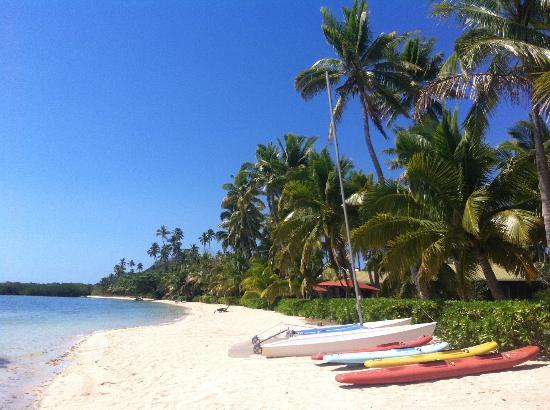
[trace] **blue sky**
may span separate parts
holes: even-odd
[[[288,132],[320,136],[320,145],[325,143],[328,117],[325,95],[305,103],[293,89],[293,76],[321,57],[333,55],[321,35],[319,6],[326,5],[340,17],[340,8],[352,2],[315,0],[301,1],[115,1],[111,0],[38,2],[39,1],[4,1],[0,10],[0,166],[0,280],[38,281],[63,281],[94,282],[108,273],[121,256],[150,265],[146,252],[160,224],[184,229],[186,246],[195,241],[204,230],[218,227],[222,186],[244,161],[253,159],[255,146]],[[438,48],[448,53],[458,31],[454,24],[429,19],[429,1],[391,0],[370,0],[371,18],[374,33],[420,29],[424,35],[438,37]],[[368,172],[372,170],[363,140],[360,111],[352,104],[339,129],[343,153]],[[525,109],[503,105],[495,114],[489,136],[490,143],[502,142],[511,123],[525,115]],[[378,150],[389,146],[376,134]]]

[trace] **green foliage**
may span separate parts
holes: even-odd
[[[522,301],[476,302],[467,302],[449,301],[444,303],[438,321],[437,335],[455,346],[461,346],[475,344],[495,340],[502,349],[514,348],[533,344],[542,346],[546,349],[550,349],[550,305]]]
[[[533,303],[524,301],[474,302],[450,301],[432,301],[413,299],[397,299],[373,298],[363,300],[363,313],[366,321],[372,321],[398,318],[411,317],[414,323],[437,321],[436,335],[456,347],[463,347],[493,340],[503,349],[513,348],[533,344],[550,349],[550,303]],[[282,314],[334,321],[340,323],[352,323],[358,321],[354,299],[332,299],[308,301],[301,299],[282,299],[274,309]]]
[[[533,300],[540,303],[550,306],[550,289],[547,289],[536,292],[533,296]]]
[[[29,283],[9,282],[0,283],[0,295],[15,295],[38,296],[49,296],[72,297],[87,296],[92,293],[92,285],[79,283],[51,283],[47,284]]]

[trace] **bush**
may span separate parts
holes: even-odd
[[[550,306],[550,289],[547,289],[536,292],[533,296],[533,300],[547,305]]]
[[[248,297],[244,298],[244,297],[240,299],[240,303],[241,305],[249,308],[260,309],[269,310],[273,308],[268,302],[264,299],[253,297]]]
[[[531,344],[537,345],[550,350],[550,305],[545,303],[535,303],[524,301],[474,302],[452,301],[432,301],[428,300],[372,298],[363,300],[362,309],[365,321],[372,321],[398,318],[411,317],[414,323],[437,321],[436,335],[456,347],[464,347],[493,340],[498,343],[501,349],[515,348]],[[280,313],[311,318],[330,320],[340,323],[348,323],[357,322],[358,318],[355,308],[355,299],[322,299],[316,300],[282,299],[275,309]]]

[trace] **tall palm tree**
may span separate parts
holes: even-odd
[[[215,231],[212,229],[208,229],[206,232],[206,236],[209,249],[210,249],[211,242],[215,239],[216,235]]]
[[[434,14],[444,18],[455,17],[465,28],[465,32],[455,40],[455,54],[446,62],[440,76],[426,87],[417,105],[417,114],[435,99],[443,100],[448,97],[472,98],[474,103],[465,124],[471,132],[483,133],[488,124],[488,117],[501,98],[506,98],[517,104],[527,98],[531,103],[531,119],[534,125],[534,141],[547,245],[550,246],[550,171],[545,156],[541,137],[542,117],[550,113],[550,39],[550,2],[545,0],[445,0],[434,5]]]
[[[160,249],[160,258],[161,262],[168,262],[169,259],[172,251],[172,247],[171,244],[167,243],[164,243]]]
[[[322,28],[325,38],[336,54],[336,58],[322,58],[296,76],[295,87],[306,101],[326,89],[325,75],[328,71],[330,83],[337,86],[338,99],[334,109],[336,120],[340,119],[346,105],[353,96],[359,97],[364,119],[364,135],[368,150],[379,180],[383,182],[384,176],[372,140],[369,122],[373,124],[386,139],[387,137],[383,124],[383,120],[388,111],[397,112],[408,116],[401,103],[400,94],[410,87],[410,80],[404,68],[409,65],[399,58],[396,51],[397,46],[405,39],[407,35],[399,35],[394,32],[373,37],[370,28],[368,7],[366,2],[356,0],[351,8],[343,8],[344,22],[338,21],[327,8],[321,8],[323,23]]]
[[[203,252],[207,251],[206,250],[206,245],[209,241],[209,238],[207,232],[203,232],[199,238],[198,237],[199,242],[203,245]]]
[[[258,198],[260,193],[253,178],[250,164],[245,164],[233,179],[233,182],[225,184],[222,187],[228,192],[222,202],[222,206],[224,210],[221,214],[222,221],[220,226],[227,234],[224,241],[235,250],[240,250],[248,258],[254,255],[257,249],[257,241],[261,236],[260,228],[261,229],[264,217],[262,213],[265,207],[264,203]]]
[[[140,262],[136,265],[137,271],[141,273],[143,270],[143,264]]]
[[[273,242],[277,264],[282,268],[292,269],[297,259],[299,266],[299,270],[309,286],[313,285],[313,279],[317,274],[318,261],[325,255],[334,271],[346,278],[350,268],[347,256],[343,234],[343,215],[338,180],[335,165],[331,159],[328,151],[325,147],[320,153],[312,153],[308,166],[302,173],[286,183],[282,194],[280,207],[286,217],[275,227]],[[351,162],[343,159],[341,164],[345,185],[346,194],[350,196],[350,177],[352,166]]]
[[[306,165],[310,154],[313,151],[316,138],[311,137],[299,136],[289,133],[284,135],[282,139],[277,138],[277,144],[270,143],[267,145],[259,144],[256,151],[256,161],[254,165],[254,179],[265,195],[269,213],[274,223],[279,223],[278,208],[278,204],[286,178],[288,173],[298,168]]]
[[[156,260],[160,252],[160,247],[158,243],[157,242],[153,242],[151,246],[147,252],[149,256]]]
[[[517,174],[502,171],[496,174],[498,162],[496,152],[473,134],[461,134],[456,113],[444,112],[440,123],[413,127],[408,135],[403,131],[400,138],[405,138],[410,142],[397,144],[398,163],[403,164],[405,186],[391,184],[376,187],[367,195],[365,212],[374,216],[354,231],[355,242],[362,248],[385,247],[387,251],[381,263],[388,272],[397,274],[409,270],[411,266],[418,266],[417,279],[425,285],[436,275],[450,259],[454,262],[460,278],[467,278],[479,265],[485,277],[494,299],[503,299],[504,295],[489,261],[530,280],[536,276],[536,271],[525,248],[531,241],[540,223],[539,217],[533,212],[524,208],[525,199],[532,195]]]
[[[158,230],[157,228],[156,235],[157,237],[161,237],[163,241],[167,241],[168,239],[168,235],[170,235],[170,231],[168,229],[165,225],[162,225]]]
[[[135,266],[135,262],[131,259],[128,264],[128,265],[130,269],[130,273],[134,273],[134,271],[133,267]]]

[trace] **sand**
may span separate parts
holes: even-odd
[[[267,359],[258,355],[242,358],[227,357],[230,345],[248,340],[258,331],[281,322],[301,323],[300,319],[287,317],[275,312],[249,309],[242,307],[230,307],[229,312],[221,314],[212,313],[219,306],[196,303],[184,303],[188,313],[182,320],[169,324],[108,331],[95,333],[87,338],[69,354],[67,366],[44,388],[38,407],[46,409],[137,409],[152,408],[175,409],[267,409],[300,408],[307,409],[352,407],[379,409],[470,409],[474,408],[527,409],[547,409],[550,402],[550,365],[546,362],[534,361],[510,371],[418,384],[355,388],[343,387],[334,381],[335,371],[327,367],[318,367],[308,358]]]

